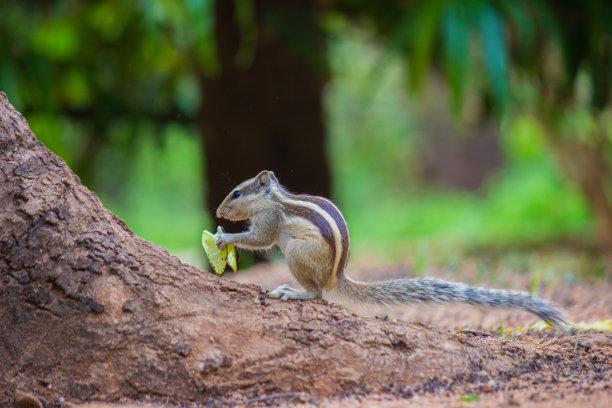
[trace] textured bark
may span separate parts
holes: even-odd
[[[160,401],[166,404],[204,404],[272,394],[290,395],[300,392],[319,397],[351,392],[417,386],[424,389],[440,375],[461,380],[461,374],[473,370],[486,370],[497,378],[513,362],[498,359],[499,350],[479,344],[468,335],[442,332],[422,325],[356,317],[337,305],[322,301],[283,302],[267,299],[259,287],[228,281],[181,263],[162,248],[133,234],[120,219],[104,209],[96,195],[83,186],[62,160],[38,142],[22,116],[10,105],[4,93],[0,95],[0,280],[0,407],[11,403],[17,390],[33,394],[47,405],[94,400],[116,401],[139,400]]]

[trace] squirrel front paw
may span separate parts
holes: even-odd
[[[225,249],[226,245],[232,243],[229,239],[230,234],[226,234],[224,231],[223,227],[219,226],[217,228],[217,234],[216,232],[217,238],[215,244],[219,249]]]
[[[221,249],[225,249],[226,245],[231,243],[228,234],[224,233],[219,233],[217,240],[215,242],[216,246]]]

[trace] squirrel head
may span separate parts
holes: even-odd
[[[239,221],[249,219],[257,212],[261,210],[262,199],[271,192],[272,188],[279,185],[273,171],[263,170],[257,176],[241,183],[233,189],[226,197],[217,209],[216,214],[218,218],[225,218],[234,221]]]

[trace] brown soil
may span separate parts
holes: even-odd
[[[103,208],[97,196],[83,186],[66,164],[37,141],[23,118],[0,91],[0,304],[0,406],[54,407],[97,402],[153,406],[302,405],[358,406],[471,405],[460,398],[476,394],[485,405],[610,405],[612,370],[612,334],[591,332],[565,335],[550,330],[521,332],[514,338],[500,338],[494,333],[502,315],[505,327],[533,322],[532,316],[506,312],[485,312],[464,305],[386,309],[348,309],[327,300],[283,302],[267,298],[259,286],[220,278],[182,263],[162,248],[133,234],[122,221]],[[543,294],[560,302],[574,319],[610,318],[610,283],[600,282],[590,285],[546,287]],[[252,279],[268,288],[289,280],[285,266],[275,264],[235,275],[236,279]],[[406,272],[377,263],[372,266],[353,266],[349,273],[356,277],[378,278]],[[511,282],[524,290],[525,277]],[[354,312],[380,317],[358,316]]]

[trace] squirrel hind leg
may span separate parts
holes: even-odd
[[[305,240],[293,239],[287,245],[284,252],[291,273],[300,285],[307,291],[317,293],[317,298],[321,297],[323,289],[326,287],[326,283],[330,278],[330,271],[332,262],[328,245],[317,241],[313,242],[305,242]]]
[[[321,294],[315,293],[317,292],[302,291],[295,289],[290,286],[285,284],[278,287],[270,292],[269,295],[272,298],[278,298],[281,300],[295,299],[304,300],[311,300],[316,299],[321,297]]]

